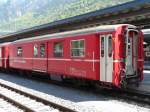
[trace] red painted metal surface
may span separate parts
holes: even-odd
[[[10,43],[3,43],[5,44],[0,44],[0,68],[8,68],[9,66],[9,47]]]
[[[128,25],[120,25],[120,27],[119,27],[113,31],[108,31],[92,33],[88,34],[78,35],[74,35],[69,37],[55,38],[47,38],[43,40],[41,39],[34,41],[34,38],[32,41],[16,42],[12,42],[9,46],[9,51],[7,49],[6,52],[6,58],[8,58],[8,54],[7,52],[9,52],[9,65],[12,69],[13,68],[33,71],[44,72],[50,75],[51,74],[61,75],[71,77],[100,81],[100,35],[112,34],[113,50],[113,60],[121,60],[125,58],[124,53],[124,32],[127,26]],[[85,42],[85,56],[83,57],[72,57],[71,54],[71,48],[70,48],[72,39],[73,40],[82,40],[82,38]],[[123,70],[125,66],[125,62],[121,61],[123,62],[113,62],[113,71],[112,75],[113,79],[111,84],[118,87],[121,85],[121,70]],[[138,68],[140,73],[141,71],[141,76],[140,80],[144,79],[143,78],[143,54],[143,36],[141,32],[138,39]],[[63,56],[61,57],[54,57],[54,43],[57,42],[62,42],[63,44]],[[44,57],[40,57],[40,48],[39,48],[41,44],[45,44],[45,53]],[[35,58],[34,56],[34,47],[35,43],[38,47],[38,54]],[[22,47],[22,56],[17,56],[17,51],[18,47]],[[3,61],[1,58],[0,65],[1,66],[3,66]],[[2,47],[0,46],[0,48],[4,48]],[[5,48],[8,49],[8,47]]]

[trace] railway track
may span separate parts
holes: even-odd
[[[56,85],[70,88],[77,89],[87,92],[92,93],[99,95],[99,94],[104,95],[110,96],[117,99],[118,100],[122,99],[123,100],[129,102],[135,102],[136,104],[140,104],[144,105],[142,104],[146,105],[145,104],[149,106],[150,104],[150,93],[149,93],[142,91],[137,91],[130,89],[127,90],[113,89],[99,88],[101,89],[97,88],[91,89],[91,86],[90,88],[86,87],[81,86],[83,87],[74,86],[66,83],[58,82],[60,81],[49,80],[48,78],[34,77],[25,77],[23,76],[25,78],[32,80],[33,80],[46,83],[52,84]],[[15,76],[19,77],[23,77],[21,76],[17,75]]]
[[[144,91],[140,91],[132,89],[116,89],[112,88],[114,89],[106,88],[97,88],[97,87],[93,89],[92,90],[90,86],[89,88],[87,87],[82,86],[80,87],[76,86],[72,86],[72,85],[65,83],[66,84],[62,84],[62,82],[55,81],[51,81],[47,80],[49,81],[46,80],[48,83],[51,83],[56,85],[63,86],[76,89],[80,89],[80,90],[93,93],[99,95],[99,94],[106,95],[118,98],[119,99],[127,100],[130,101],[128,100],[135,102],[135,103],[144,104],[150,105],[150,93]],[[42,80],[40,79],[37,81],[41,81]],[[46,81],[45,80],[43,81],[42,82]]]
[[[8,102],[8,100],[6,100],[2,97],[0,95],[0,112],[25,112],[23,110],[19,108],[12,104],[13,103]]]
[[[144,104],[146,106],[150,106],[150,93],[144,91],[140,91],[131,89],[126,90],[128,89],[122,90],[124,89],[105,89],[103,90],[102,90],[98,91],[100,90],[95,91],[96,94],[101,91],[102,94],[107,95],[120,100],[121,98],[121,100],[133,103],[133,102],[137,104],[138,105],[142,105]]]
[[[70,109],[61,105],[59,105],[50,101],[46,100],[41,98],[36,95],[30,94],[24,91],[14,88],[2,83],[0,83],[0,88],[1,92],[0,93],[0,97],[6,101],[13,104],[15,106],[21,109],[26,112],[50,112],[52,111],[57,112],[61,111],[62,112],[75,112],[75,110]]]
[[[150,105],[150,93],[143,91],[136,90],[130,89],[126,90],[122,90],[120,91],[121,95],[123,98],[135,101],[139,103]]]

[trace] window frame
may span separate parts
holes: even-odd
[[[105,56],[105,51],[106,53],[105,48],[105,41],[106,35],[101,35],[100,42],[100,57],[104,58]],[[103,40],[103,56],[102,53],[102,38]]]
[[[23,49],[20,45],[18,48],[17,46],[17,55],[18,57],[22,57],[23,55]],[[19,51],[18,53],[19,49],[21,49],[21,50],[20,54]]]
[[[54,42],[53,45],[53,57],[60,58],[64,56],[64,43],[61,41],[57,41],[59,42]],[[55,52],[56,54],[55,49],[55,45],[59,43],[61,43],[62,48],[61,49],[61,56],[56,56],[56,55]]]
[[[46,50],[45,52],[46,48],[46,44],[45,43],[41,43],[39,49],[40,47],[40,56],[41,58],[45,58],[46,54]],[[42,49],[41,51],[41,49],[44,45],[44,55],[41,54]]]
[[[76,39],[76,40],[72,40],[70,41],[70,55],[72,58],[82,58],[85,57],[85,49],[86,49],[86,45],[85,45],[85,39]],[[84,52],[84,55],[81,56],[74,56],[72,55],[72,42],[75,42],[75,41],[83,41],[84,42],[83,51]],[[74,49],[79,49],[79,48],[74,48]],[[80,49],[81,49],[81,48]]]
[[[39,55],[38,51],[39,47],[38,44],[34,44],[33,49],[33,55],[34,57],[38,57],[38,53]],[[35,56],[35,45],[37,49],[37,54]]]
[[[113,38],[112,34],[109,34],[108,37],[108,54],[107,54],[109,58],[112,57],[113,57]],[[110,46],[109,41],[110,43],[110,37],[111,39],[111,56],[109,50]]]

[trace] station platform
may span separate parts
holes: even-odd
[[[139,87],[133,89],[140,91],[142,91],[150,93],[150,70],[144,70],[144,80],[140,83]]]
[[[144,69],[149,70],[150,70],[150,61],[144,61]]]

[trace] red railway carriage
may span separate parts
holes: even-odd
[[[11,44],[10,55],[10,66],[13,68],[41,72],[48,73],[49,75],[54,74],[58,76],[75,78],[92,80],[98,82],[111,85],[118,87],[121,87],[121,85],[125,85],[131,82],[138,83],[143,79],[143,36],[141,32],[135,26],[126,24],[119,25],[111,25],[101,26],[73,31],[66,32],[47,35],[26,39],[17,40]]]
[[[1,69],[5,68],[5,69],[9,67],[9,47],[10,43],[2,43],[4,44],[0,44],[0,68],[3,68]]]

